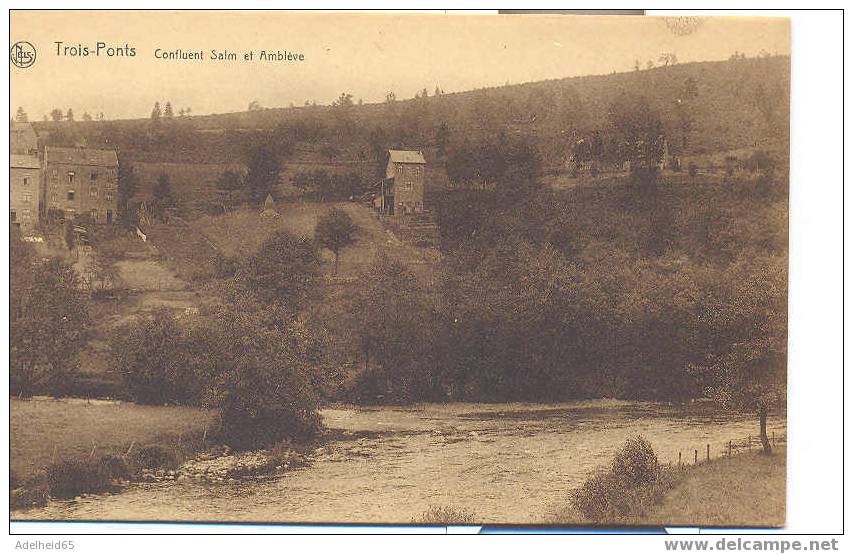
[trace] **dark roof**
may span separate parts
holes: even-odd
[[[10,168],[35,169],[40,169],[40,164],[38,159],[36,156],[17,154],[10,154]]]
[[[68,147],[53,147],[49,146],[45,148],[45,164],[54,163],[91,166],[118,167],[117,156],[115,150],[103,150],[80,147],[66,148]]]
[[[395,150],[389,150],[389,157],[391,162],[398,163],[425,164],[427,163],[421,151]]]

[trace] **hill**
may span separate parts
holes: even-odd
[[[579,136],[608,126],[608,108],[622,94],[644,97],[652,109],[659,112],[672,148],[683,154],[699,155],[743,148],[785,148],[787,143],[790,57],[769,57],[713,62],[690,63],[623,73],[578,77],[427,96],[384,103],[357,105],[345,93],[330,106],[308,106],[164,119],[156,123],[149,119],[93,122],[36,123],[37,130],[55,144],[85,140],[88,144],[115,147],[127,158],[146,162],[239,163],[242,143],[256,133],[269,133],[301,154],[301,162],[334,165],[375,164],[381,152],[390,147],[424,149],[432,166],[441,168],[443,155],[456,144],[491,137],[500,132],[533,137],[542,155],[545,169],[559,168],[565,161],[569,148]]]

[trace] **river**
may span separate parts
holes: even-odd
[[[712,457],[720,457],[728,440],[757,434],[757,419],[721,413],[708,403],[691,403],[684,406],[605,400],[553,404],[425,404],[408,407],[329,408],[322,411],[325,425],[343,437],[320,448],[311,464],[274,477],[216,484],[185,480],[134,485],[118,494],[86,496],[72,501],[51,501],[47,506],[13,513],[13,519],[164,521],[331,522],[408,523],[432,505],[451,506],[473,512],[482,523],[540,523],[552,520],[566,502],[569,492],[600,466],[606,465],[626,438],[643,434],[654,446],[662,463],[676,462],[680,451],[692,463],[695,448],[704,458],[706,445],[710,443]],[[771,418],[768,432],[785,433],[785,418]]]

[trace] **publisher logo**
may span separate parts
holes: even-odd
[[[20,68],[27,68],[33,65],[36,59],[36,49],[30,42],[24,41],[19,41],[12,45],[10,52],[10,61],[16,66]]]

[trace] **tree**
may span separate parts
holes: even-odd
[[[232,210],[235,202],[235,197],[244,187],[242,176],[239,172],[229,169],[222,173],[216,183],[217,188],[221,201],[221,205],[224,212]]]
[[[23,107],[19,107],[16,112],[15,121],[20,123],[27,122],[28,122],[28,116],[26,112],[24,111]]]
[[[212,383],[203,403],[221,413],[219,432],[222,440],[234,448],[254,448],[270,445],[282,440],[306,441],[315,437],[321,428],[319,413],[319,386],[322,382],[323,354],[322,346],[311,330],[281,307],[274,304],[258,305],[250,301],[218,306],[191,332],[191,336],[210,337],[207,343],[215,342],[218,346],[213,349],[219,370],[213,379],[204,380]]]
[[[120,157],[117,176],[117,205],[118,213],[125,225],[129,227],[134,224],[129,208],[130,201],[136,193],[138,189],[138,180],[135,174],[133,166],[126,158]]]
[[[175,206],[175,199],[172,193],[169,176],[165,173],[161,173],[152,192],[153,196],[153,201],[155,209],[161,219],[165,217],[165,210]]]
[[[209,352],[210,345],[206,340],[198,343],[208,348],[199,349],[198,357],[192,355],[184,334],[178,322],[168,310],[163,309],[155,313],[153,317],[139,320],[119,329],[112,338],[110,346],[116,369],[128,394],[136,403],[160,405],[170,403],[195,405],[201,402],[203,384],[190,369],[203,358],[203,353]]]
[[[725,408],[754,414],[759,419],[759,434],[765,454],[772,452],[767,433],[767,418],[770,411],[784,406],[786,396],[787,322],[786,311],[787,291],[786,260],[782,257],[764,257],[736,261],[727,279],[717,284],[715,294],[703,301],[701,317],[707,328],[708,353],[705,360],[691,366],[691,370],[708,383],[708,395]]]
[[[320,246],[333,252],[335,257],[334,270],[334,275],[337,275],[339,262],[339,256],[340,250],[354,244],[357,228],[348,214],[342,210],[333,207],[327,214],[319,219],[315,229],[315,238]]]
[[[173,109],[170,101],[167,101],[164,108],[163,113],[163,117],[169,119],[173,119],[174,115]]]
[[[76,274],[72,268],[57,259],[37,262],[12,272],[10,303],[10,387],[13,394],[31,395],[40,387],[47,387],[50,394],[63,394],[78,368],[79,354],[86,342],[91,324],[86,304],[79,290]],[[13,280],[23,276],[24,280]]]
[[[353,94],[344,92],[332,103],[332,106],[342,108],[346,108],[354,106],[353,99]]]
[[[74,113],[72,109],[73,108],[69,108],[66,113],[65,119],[68,121],[74,121]]]
[[[151,113],[150,118],[152,122],[159,122],[162,115],[161,107],[159,101],[155,101],[155,103]]]
[[[248,111],[259,111],[263,110],[263,108],[258,100],[254,100],[249,103],[248,107]]]
[[[431,399],[446,398],[440,391],[433,355],[434,320],[436,313],[414,275],[401,263],[380,254],[361,277],[344,319],[349,330],[347,334],[353,338],[364,359],[364,369],[356,384],[356,394],[361,400],[403,402]]]
[[[280,164],[278,156],[268,145],[258,144],[248,148],[246,152],[246,159],[247,173],[244,181],[251,201],[257,204],[263,202],[267,195],[271,194],[280,183]]]
[[[283,231],[279,231],[266,240],[255,254],[249,257],[237,273],[237,283],[254,292],[264,300],[276,302],[291,308],[297,306],[305,294],[313,287],[319,268],[319,259],[313,242],[303,237],[296,238]]]
[[[50,116],[53,122],[58,122],[62,121],[63,116],[62,112],[59,108],[55,108],[50,112]]]

